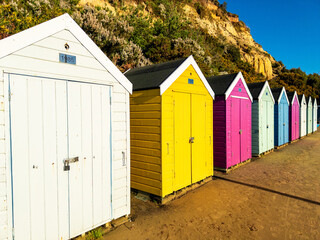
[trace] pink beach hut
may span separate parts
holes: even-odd
[[[300,106],[297,93],[296,91],[292,92],[288,92],[287,94],[289,102],[289,140],[292,141],[293,141],[299,138],[299,130]]]
[[[252,155],[251,146],[252,146],[251,137],[251,115],[252,97],[241,72],[240,73],[216,76],[214,76],[207,79],[211,87],[216,94],[216,99],[213,103],[213,128],[214,150],[214,165],[216,169],[225,170],[247,160],[251,159]]]

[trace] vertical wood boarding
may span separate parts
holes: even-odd
[[[241,80],[242,79],[237,80],[233,80],[238,82],[237,83],[232,90],[230,95],[226,100],[226,132],[227,136],[226,147],[226,154],[225,165],[224,170],[230,167],[233,165],[232,160],[233,159],[232,152],[234,151],[234,147],[231,132],[232,121],[236,121],[237,117],[232,115],[231,106],[233,104],[232,98],[237,98],[248,102],[248,108],[246,107],[240,111],[240,117],[237,118],[242,119],[244,115],[251,116],[251,111],[252,111],[250,98]],[[246,135],[244,139],[245,142],[241,143],[241,150],[246,152],[246,155],[242,156],[246,159],[240,158],[238,162],[242,162],[246,160],[251,158],[252,154],[251,149],[252,145],[251,134],[252,129],[251,122],[251,117],[247,117],[249,118],[245,118],[245,122],[240,125],[243,126],[242,133]]]
[[[204,96],[206,113],[205,118],[206,126],[205,133],[205,151],[204,156],[207,164],[203,173],[203,178],[213,175],[213,135],[212,137],[213,129],[213,100],[194,68],[190,65],[161,96],[162,101],[161,110],[162,113],[161,118],[161,134],[162,140],[161,144],[162,148],[161,150],[162,154],[162,197],[163,197],[173,192],[174,166],[174,153],[175,149],[174,136],[174,127],[174,100],[173,98],[174,92],[179,92],[188,93],[192,95],[195,94]],[[193,79],[193,84],[188,84],[188,79]]]

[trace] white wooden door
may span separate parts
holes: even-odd
[[[74,237],[95,227],[103,224],[111,219],[111,206],[110,159],[110,98],[109,87],[100,85],[88,84],[72,82],[68,84],[68,107],[69,141],[69,158],[79,157],[79,161],[74,163],[70,163],[69,180],[69,195],[70,217],[70,237]]]
[[[68,82],[67,81],[8,74],[10,97],[11,158],[14,238],[18,240],[68,239],[109,221],[111,217],[110,144],[110,90],[108,86]],[[64,160],[78,155],[79,161],[75,163],[70,163],[70,171],[65,171]]]

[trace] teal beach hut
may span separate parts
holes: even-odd
[[[274,148],[274,107],[275,101],[269,85],[267,81],[264,82],[248,84],[249,89],[253,98],[252,111],[252,156],[258,156]]]
[[[311,133],[312,133],[313,123],[313,108],[312,97],[309,97],[307,103],[307,127],[306,125],[307,131],[307,135]]]

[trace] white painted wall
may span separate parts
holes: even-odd
[[[0,60],[0,167],[0,240],[11,238],[11,199],[10,170],[8,166],[8,149],[9,139],[4,135],[8,132],[9,126],[5,126],[5,118],[8,114],[5,109],[8,99],[5,99],[5,91],[9,91],[4,85],[4,80],[3,73],[14,73],[84,82],[108,84],[112,87],[112,102],[111,106],[112,116],[112,148],[113,152],[112,157],[112,175],[113,179],[112,190],[112,202],[113,220],[130,213],[130,135],[129,120],[130,122],[129,101],[129,93],[90,53],[67,29],[62,31],[15,52],[1,59]],[[72,65],[59,62],[59,53],[64,53],[77,56],[77,65]],[[64,48],[65,43],[70,45],[69,51]],[[123,164],[123,156],[125,156],[125,164]]]

